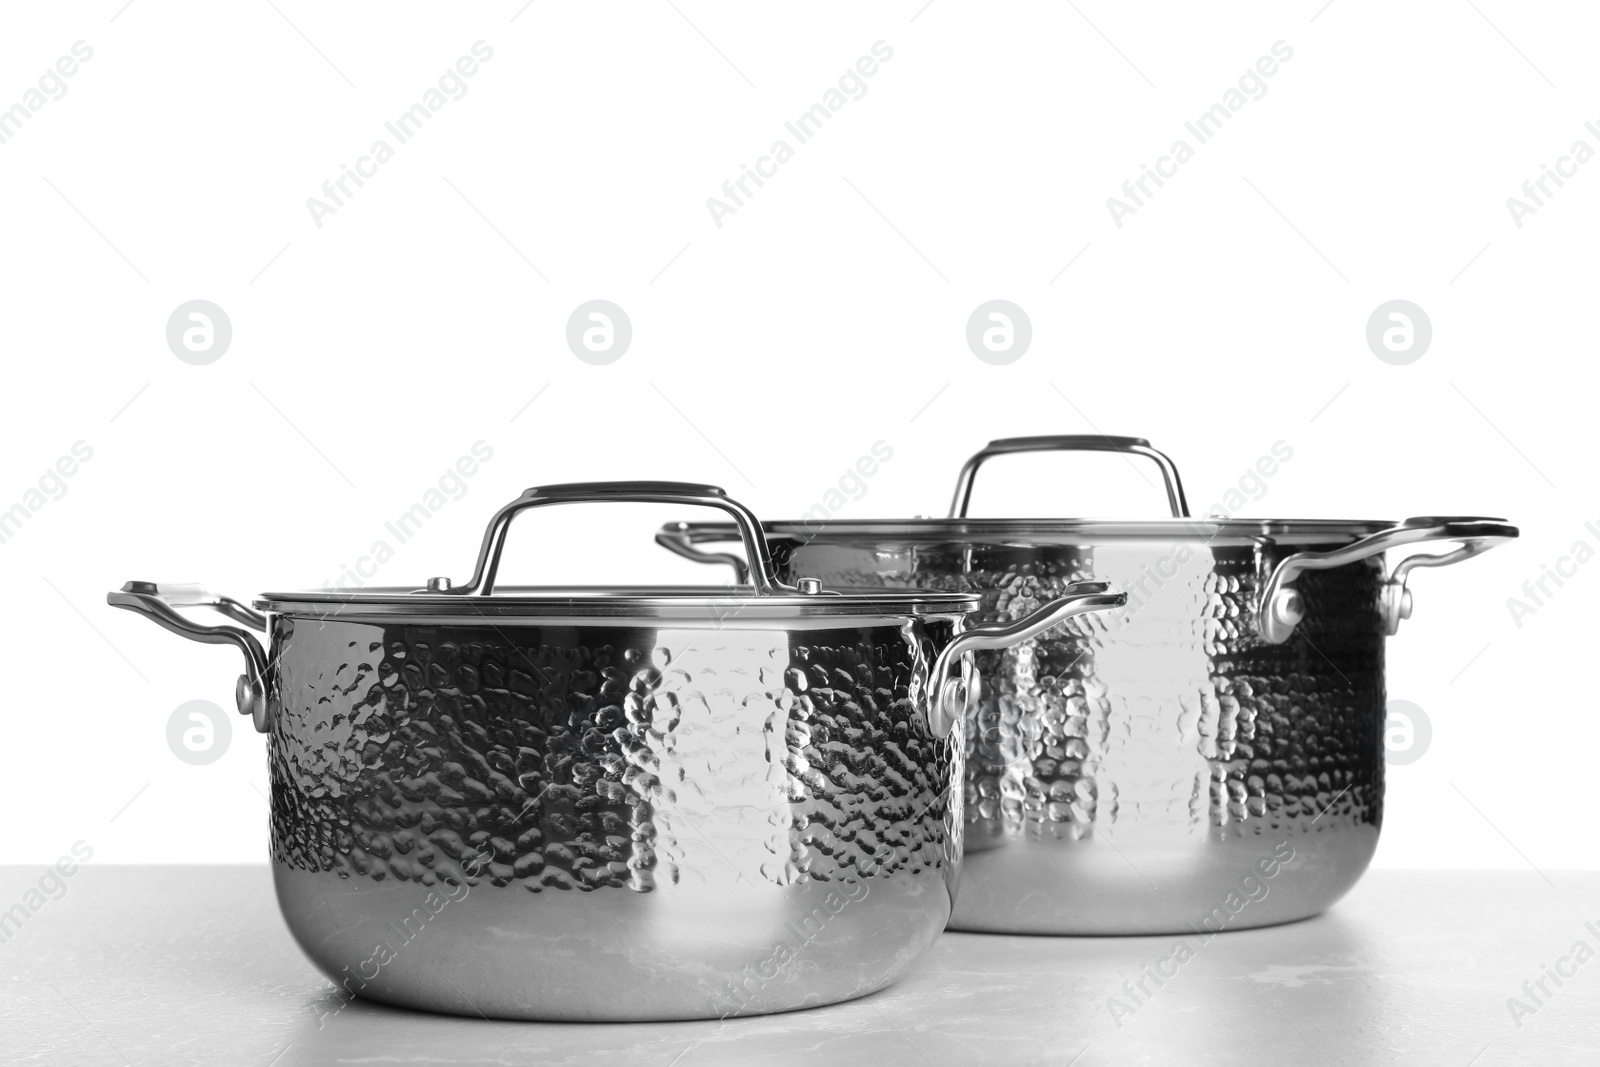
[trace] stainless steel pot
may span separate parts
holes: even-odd
[[[980,598],[969,593],[888,590],[826,595],[814,580],[779,584],[756,518],[714,487],[636,482],[533,488],[494,515],[467,585],[436,577],[420,590],[264,594],[254,607],[188,589],[133,582],[107,598],[193,640],[237,645],[246,657],[237,704],[270,739],[272,865],[282,913],[304,952],[349,993],[404,1006],[507,1018],[608,1021],[703,1018],[785,1010],[862,996],[895,981],[946,926],[960,867],[962,746],[949,738],[967,703],[971,652],[1023,641],[1075,614],[1126,603],[1097,583],[1066,588],[1014,620],[967,629]],[[509,523],[524,509],[592,500],[709,505],[731,513],[751,566],[745,588],[499,588],[495,580]],[[198,625],[174,609],[210,606],[247,627]],[[249,630],[271,632],[270,656]]]
[[[1410,573],[1459,561],[1518,534],[1497,518],[1419,518],[1390,522],[1189,518],[1177,468],[1143,439],[1067,436],[997,440],[970,460],[961,473],[950,518],[941,520],[776,522],[766,528],[781,573],[805,573],[837,588],[871,584],[981,593],[985,620],[1002,621],[1030,611],[1070,583],[1101,579],[1129,592],[1129,604],[1007,649],[980,654],[981,698],[968,724],[966,868],[951,927],[970,930],[1070,934],[1153,934],[1255,927],[1307,917],[1327,908],[1355,884],[1374,852],[1382,819],[1385,640],[1411,612]],[[997,454],[1043,450],[1115,450],[1154,460],[1162,471],[1173,518],[1159,521],[972,519],[964,513],[979,465]],[[698,546],[730,539],[725,526],[679,523],[658,534],[661,544],[691,558],[704,555]],[[1446,554],[1408,556],[1388,571],[1385,552],[1434,539],[1458,544]]]

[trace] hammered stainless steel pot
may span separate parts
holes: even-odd
[[[379,1001],[452,1013],[530,1019],[610,1021],[702,1018],[785,1010],[862,996],[895,981],[945,927],[960,870],[962,746],[951,730],[966,708],[971,652],[1025,640],[1073,615],[1127,602],[1098,583],[1065,588],[1016,621],[966,628],[980,598],[963,592],[823,593],[814,580],[779,584],[755,517],[714,487],[638,482],[532,488],[493,517],[468,584],[434,578],[421,590],[265,594],[254,607],[187,588],[132,582],[107,599],[194,640],[237,645],[246,658],[237,704],[270,739],[271,855],[281,912],[303,951],[343,990]],[[730,512],[752,568],[745,588],[497,588],[496,577],[509,522],[529,507],[601,500],[707,505]],[[198,625],[174,609],[202,605],[271,635],[269,656],[247,628]]]
[[[1028,612],[1072,582],[1101,579],[1129,592],[1129,605],[977,659],[982,695],[967,723],[965,866],[953,929],[1066,934],[1155,934],[1256,927],[1307,917],[1328,908],[1358,880],[1375,850],[1383,813],[1386,638],[1411,614],[1410,572],[1457,562],[1518,534],[1497,518],[1416,518],[1395,522],[1189,518],[1176,467],[1143,439],[1065,436],[995,441],[965,464],[948,520],[776,522],[765,527],[781,574],[804,573],[839,588],[868,584],[979,592],[984,598],[983,619],[1000,622]],[[1156,522],[966,518],[974,474],[992,455],[1042,450],[1115,450],[1154,460],[1162,470],[1173,518]],[[657,540],[679,554],[719,561],[696,546],[730,539],[725,525],[679,523],[662,530]],[[1384,552],[1433,539],[1458,543],[1446,554],[1409,556],[1386,571]]]

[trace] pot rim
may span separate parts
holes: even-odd
[[[787,520],[762,522],[763,532],[772,539],[805,543],[861,538],[920,544],[962,542],[1045,542],[1063,544],[1095,544],[1111,542],[1159,540],[1248,545],[1264,539],[1277,543],[1350,542],[1402,525],[1421,525],[1428,517],[1409,518],[1404,524],[1381,520],[1207,518],[1179,519],[920,518],[907,519]],[[672,523],[670,528],[694,542],[729,541],[737,536],[734,524],[713,522]],[[1516,536],[1516,530],[1501,519],[1480,519],[1482,536]]]
[[[504,587],[487,596],[469,596],[393,587],[377,587],[355,591],[335,590],[263,593],[253,602],[256,609],[267,612],[325,616],[336,615],[515,619],[598,618],[664,619],[780,619],[870,616],[891,619],[930,615],[965,615],[977,609],[982,598],[974,593],[868,588],[847,592],[838,591],[759,593],[751,586],[623,587]]]

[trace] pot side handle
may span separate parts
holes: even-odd
[[[1079,582],[1069,585],[1065,593],[1017,622],[980,625],[959,633],[943,651],[934,665],[933,677],[939,680],[939,687],[930,703],[929,726],[934,737],[946,737],[961,718],[971,695],[959,667],[962,658],[967,652],[1008,648],[1035,637],[1074,616],[1124,606],[1127,602],[1127,593],[1111,591],[1110,586],[1101,582]]]
[[[248,630],[235,626],[207,626],[194,622],[178,612],[176,607],[209,607],[256,630],[266,631],[266,617],[234,599],[209,593],[197,585],[175,585],[130,581],[118,591],[107,594],[107,604],[143,615],[167,630],[198,642],[210,644],[231,644],[241,649],[247,670],[237,681],[235,695],[239,713],[250,716],[257,732],[267,733],[270,727],[266,689],[267,659],[260,642]]]
[[[1087,434],[1083,435],[1054,435],[1008,438],[991,441],[986,447],[967,460],[960,472],[949,514],[949,518],[966,518],[976,472],[986,460],[997,455],[1045,451],[1106,451],[1142,456],[1155,462],[1162,472],[1169,505],[1174,518],[1189,518],[1188,506],[1177,469],[1169,457],[1152,447],[1146,439],[1140,438]]]
[[[1264,642],[1277,645],[1287,640],[1306,612],[1300,594],[1292,584],[1302,572],[1343,566],[1409,544],[1439,540],[1460,542],[1456,549],[1435,555],[1417,553],[1399,562],[1383,585],[1380,608],[1386,635],[1397,634],[1400,622],[1412,615],[1412,597],[1406,583],[1414,568],[1447,566],[1469,558],[1519,536],[1519,530],[1500,519],[1475,517],[1414,517],[1340,548],[1325,552],[1298,552],[1281,559],[1263,587],[1257,611],[1257,629]]]

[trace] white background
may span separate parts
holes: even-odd
[[[79,439],[94,455],[0,552],[6,709],[0,862],[46,862],[84,838],[98,862],[263,861],[266,845],[264,741],[240,719],[220,761],[190,767],[167,749],[167,717],[192,698],[231,708],[237,653],[184,642],[103,602],[126,579],[199,580],[239,597],[333,580],[480,439],[494,455],[376,578],[412,586],[437,573],[465,578],[486,515],[528,485],[604,477],[717,482],[768,518],[805,512],[878,440],[895,453],[841,517],[942,514],[960,460],[994,436],[1094,431],[1147,436],[1179,462],[1197,510],[1218,499],[1277,440],[1295,452],[1245,515],[1398,519],[1413,514],[1503,514],[1524,539],[1457,568],[1416,574],[1416,615],[1390,643],[1389,694],[1425,708],[1435,736],[1420,761],[1392,769],[1380,866],[1594,868],[1600,847],[1587,822],[1600,732],[1592,677],[1599,562],[1585,566],[1519,627],[1506,604],[1600,520],[1592,467],[1594,244],[1600,161],[1586,166],[1518,229],[1505,202],[1600,119],[1595,14],[1574,4],[1301,2],[1215,8],[891,3],[776,13],[695,0],[582,6],[517,0],[444,15],[430,7],[111,2],[7,8],[0,30],[0,107],[10,107],[79,39],[94,55],[0,150],[0,331],[8,382],[0,455],[0,508],[11,506]],[[508,576],[536,580],[712,580],[648,542],[667,510],[611,508],[543,516],[518,528]],[[1057,460],[978,499],[992,513],[1158,515],[1163,501],[1123,465]],[[1294,56],[1139,212],[1115,226],[1105,203],[1281,39]],[[320,229],[305,206],[480,39],[494,57]],[[720,229],[705,202],[754,160],[880,40],[894,57]],[[964,342],[968,315],[993,297],[1016,301],[1032,318],[1032,347],[1007,367],[980,363]],[[1380,363],[1364,341],[1371,311],[1395,297],[1417,302],[1434,324],[1431,349],[1408,367]],[[635,338],[611,366],[581,363],[564,343],[567,316],[594,297],[626,308]],[[168,315],[196,297],[227,310],[232,346],[208,367],[180,363],[164,340]]]

